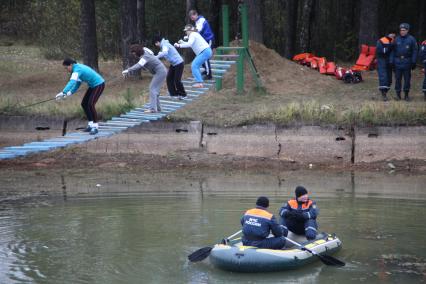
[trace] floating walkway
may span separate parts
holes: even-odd
[[[182,81],[188,95],[183,99],[179,100],[175,98],[167,96],[160,96],[161,112],[157,113],[145,113],[144,111],[150,108],[147,103],[143,107],[139,107],[117,117],[113,117],[109,120],[105,122],[99,122],[99,132],[95,135],[91,135],[87,132],[72,132],[65,135],[40,141],[27,143],[19,146],[13,146],[5,147],[0,149],[0,160],[11,159],[37,153],[45,152],[67,147],[71,145],[80,144],[93,140],[114,135],[122,132],[129,128],[145,123],[153,121],[159,120],[181,108],[202,96],[215,86],[215,80],[222,78],[229,69],[237,61],[229,60],[225,60],[222,55],[221,60],[211,60],[213,80],[207,80],[204,84],[205,88],[193,88],[192,86],[195,82],[193,77]]]

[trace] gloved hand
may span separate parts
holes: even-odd
[[[174,43],[174,47],[179,48],[180,48],[180,44],[178,43]]]
[[[129,71],[126,69],[127,70],[123,70],[122,73],[122,74],[125,79],[128,75]]]
[[[412,70],[416,69],[416,63],[413,63],[411,67]]]
[[[66,96],[67,95],[62,92],[59,93],[55,96],[56,100],[60,100],[65,98]]]

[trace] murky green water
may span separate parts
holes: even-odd
[[[413,283],[426,282],[426,229],[423,218],[426,214],[426,176],[416,176],[355,173],[287,172],[277,175],[245,173],[189,173],[175,172],[141,173],[87,173],[83,171],[64,175],[44,172],[17,173],[13,172],[0,173],[2,192],[12,193],[16,190],[26,193],[54,196],[40,203],[34,202],[21,206],[5,206],[0,212],[0,283],[349,283]],[[198,248],[212,245],[218,240],[239,230],[239,219],[245,210],[252,207],[258,195],[268,195],[271,200],[271,210],[276,214],[281,204],[291,196],[294,186],[303,184],[310,189],[321,210],[319,220],[321,230],[336,233],[343,242],[343,249],[334,256],[348,263],[344,268],[327,267],[320,262],[292,271],[257,274],[241,274],[216,270],[207,260],[196,264],[187,262],[186,256]]]

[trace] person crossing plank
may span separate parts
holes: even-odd
[[[98,121],[97,112],[95,106],[105,87],[105,80],[94,70],[88,66],[83,64],[78,63],[73,59],[67,58],[63,61],[63,65],[67,71],[71,74],[70,80],[62,91],[56,95],[56,99],[59,100],[64,99],[76,93],[82,82],[88,83],[88,88],[81,103],[83,109],[88,120],[88,127],[84,130],[92,135],[98,134]]]

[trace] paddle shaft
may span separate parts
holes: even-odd
[[[310,250],[298,243],[286,237],[285,238],[286,240],[293,244],[298,246],[299,247],[303,248],[307,251],[315,255],[319,255],[317,253]]]

